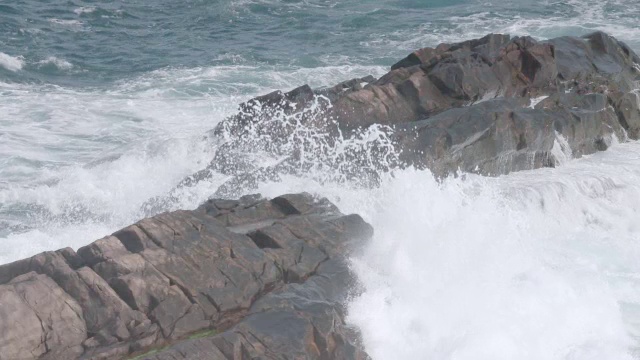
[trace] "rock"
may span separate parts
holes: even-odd
[[[466,107],[449,110],[428,119],[399,126],[394,136],[403,161],[410,164],[430,168],[435,174],[445,175],[455,170],[493,175],[547,166],[555,166],[558,160],[553,148],[566,141],[574,157],[599,151],[598,139],[606,139],[610,143],[613,137],[622,139],[626,136],[613,108],[608,106],[607,97],[601,93],[582,96],[558,93],[544,100],[534,109],[523,106],[524,99],[510,98],[497,99]]]
[[[62,290],[52,279],[45,275],[40,275],[34,272],[30,272],[13,278],[9,283],[0,286],[0,350],[0,359],[22,359],[44,357],[52,359],[59,358],[75,358],[82,354],[83,350],[81,344],[87,336],[87,330],[83,316],[83,311],[76,301]]]
[[[88,333],[96,334],[101,331],[116,332],[126,335],[121,329],[126,329],[126,324],[133,320],[140,321],[146,319],[143,314],[133,310],[123,302],[103,278],[99,276],[89,267],[82,267],[76,270],[71,268],[65,257],[59,252],[45,252],[31,258],[0,266],[0,283],[8,283],[10,279],[33,271],[39,274],[44,274],[51,278],[61,288],[75,300],[81,308]]]
[[[199,339],[188,340],[177,343],[159,353],[147,357],[147,359],[225,359],[270,358],[341,359],[368,359],[358,340],[358,335],[344,324],[342,304],[354,280],[344,262],[338,259],[331,259],[321,264],[316,273],[300,284],[288,284],[264,296],[255,302],[244,320],[226,331]]]
[[[608,95],[610,104],[615,110],[619,121],[622,127],[626,129],[629,137],[633,139],[637,139],[640,138],[640,94],[637,92],[611,92],[606,95]]]
[[[219,188],[217,195],[227,197],[256,187],[262,181],[277,181],[282,173],[304,174],[315,164],[354,179],[365,177],[375,180],[375,173],[405,166],[427,167],[440,177],[461,170],[497,176],[513,171],[556,165],[564,155],[555,150],[567,143],[566,153],[576,157],[606,149],[613,140],[637,139],[640,134],[640,105],[636,91],[640,77],[640,58],[625,44],[600,31],[580,37],[562,37],[544,41],[498,34],[454,44],[441,44],[434,48],[418,49],[391,67],[391,71],[378,79],[354,79],[326,89],[314,89],[304,86],[287,93],[278,92],[243,103],[240,113],[221,122],[215,130],[223,143],[215,157],[225,162],[215,161],[211,168],[234,177]],[[367,149],[338,155],[331,151],[375,127],[386,131],[390,139]],[[257,159],[257,154],[287,159],[275,167]],[[390,143],[400,158],[388,160]],[[222,169],[218,163],[242,164]],[[533,109],[532,101],[548,98]],[[315,157],[308,159],[300,154],[315,153]],[[362,164],[363,171],[358,171],[357,164]],[[374,175],[362,175],[371,170]]]
[[[427,64],[442,57],[445,53],[467,51],[475,51],[490,60],[492,54],[496,54],[498,50],[510,40],[510,35],[490,34],[480,39],[470,40],[457,44],[441,44],[435,48],[423,48],[415,51],[402,60],[392,66],[390,70],[395,70],[401,68],[413,67],[414,65]]]
[[[86,265],[91,266],[104,261],[115,258],[116,258],[129,252],[126,249],[119,239],[113,236],[108,236],[78,250],[78,254],[83,260]]]
[[[327,264],[344,268],[344,255],[361,240],[371,236],[372,228],[356,215],[343,216],[331,202],[303,193],[284,195],[270,200],[254,194],[235,200],[211,199],[196,210],[165,213],[143,220],[79,249],[77,253],[70,249],[44,253],[0,267],[0,359],[102,359],[123,358],[161,344],[172,344],[167,350],[156,354],[157,358],[209,358],[251,354],[258,356],[341,358],[342,354],[365,354],[357,343],[357,334],[347,338],[348,330],[344,329],[341,304],[349,287],[336,275],[324,272]],[[315,301],[326,301],[321,310],[305,305]],[[340,291],[340,296],[330,298],[323,295]],[[332,329],[323,324],[337,323]],[[187,339],[195,333],[200,339]],[[339,276],[349,276],[348,271]]]

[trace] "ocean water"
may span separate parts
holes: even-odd
[[[168,194],[182,179],[208,165],[217,148],[205,134],[222,119],[236,111],[238,103],[271,90],[292,88],[307,83],[316,88],[359,76],[384,74],[391,64],[416,48],[481,36],[493,31],[542,38],[607,31],[640,52],[639,0],[492,1],[486,0],[235,0],[185,1],[149,0],[100,2],[72,0],[0,1],[0,264],[66,245],[77,248],[155,212],[196,206],[208,198],[227,177],[220,174],[177,192],[159,208],[146,206],[151,199]],[[293,191],[308,191],[331,198],[345,212],[358,212],[374,225],[376,235],[369,245],[354,255],[351,262],[360,282],[348,306],[348,321],[362,331],[365,347],[375,359],[640,359],[640,143],[627,143],[582,159],[569,159],[562,166],[490,178],[467,175],[437,183],[428,171],[407,170],[383,176],[379,186],[366,188],[309,174],[304,177],[284,176],[282,182],[261,184],[258,190],[269,197]]]

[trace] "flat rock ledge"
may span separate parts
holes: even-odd
[[[346,265],[345,255],[359,243],[371,237],[373,229],[358,215],[343,215],[327,200],[303,193],[285,195],[269,200],[253,195],[234,200],[210,200],[195,210],[165,213],[145,219],[81,248],[76,252],[69,248],[39,254],[30,258],[0,266],[0,359],[319,359],[367,359],[360,345],[357,331],[345,325],[343,307],[346,296],[354,281]]]

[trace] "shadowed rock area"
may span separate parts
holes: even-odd
[[[358,334],[344,324],[342,306],[353,279],[345,266],[344,257],[357,243],[372,236],[372,228],[357,215],[344,216],[327,199],[316,199],[308,194],[291,194],[268,200],[255,196],[246,196],[238,200],[209,200],[196,210],[165,213],[141,221],[73,252],[70,248],[44,253],[0,267],[0,359],[119,359],[133,357],[160,359],[239,359],[262,358],[356,359],[367,357],[358,345]]]
[[[241,105],[239,113],[220,123],[214,131],[223,143],[208,169],[190,178],[188,182],[207,177],[210,169],[235,177],[219,189],[219,196],[231,196],[235,188],[253,188],[258,181],[277,180],[280,173],[305,173],[310,161],[303,156],[312,152],[325,167],[339,167],[346,162],[367,162],[380,144],[347,154],[337,162],[330,150],[335,143],[354,137],[373,127],[385,129],[397,155],[394,161],[377,164],[374,170],[386,171],[395,167],[429,168],[436,176],[444,176],[460,170],[488,175],[500,175],[513,171],[555,166],[564,159],[607,149],[612,142],[638,138],[640,134],[640,103],[638,97],[640,78],[640,58],[625,44],[601,31],[581,37],[564,37],[543,41],[527,37],[491,34],[479,39],[417,50],[391,67],[391,71],[377,80],[371,77],[346,81],[331,88],[313,90],[307,84],[286,93],[278,91],[251,100]],[[280,160],[276,165],[262,166],[252,156],[259,152],[273,155]],[[348,175],[360,179],[366,174],[352,166]]]

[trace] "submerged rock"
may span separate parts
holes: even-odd
[[[165,213],[143,220],[79,249],[77,253],[70,249],[44,253],[0,267],[0,359],[91,359],[124,358],[153,347],[169,344],[163,351],[151,351],[146,358],[169,359],[315,358],[350,359],[367,357],[358,344],[358,335],[344,324],[342,305],[352,280],[343,258],[358,242],[371,236],[372,228],[356,215],[343,216],[327,199],[316,199],[308,194],[291,194],[268,200],[255,196],[246,196],[238,200],[209,200],[196,210]]]

